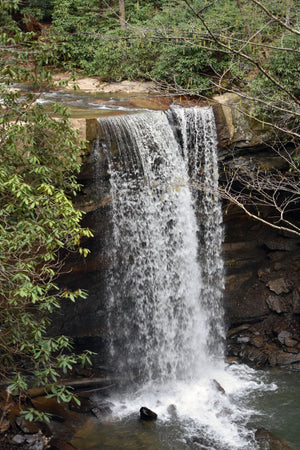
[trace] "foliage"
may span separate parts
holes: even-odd
[[[118,1],[99,2],[95,0],[53,0],[52,26],[49,38],[59,49],[61,62],[67,60],[90,75],[97,75],[108,81],[127,79],[152,79],[181,87],[185,90],[199,88],[202,95],[209,95],[224,88],[233,89],[240,86],[254,96],[264,88],[270,92],[271,99],[278,100],[277,90],[262,73],[255,77],[251,76],[257,61],[286,86],[297,91],[298,62],[296,53],[282,51],[282,47],[298,50],[298,39],[276,21],[272,19],[254,2],[219,0],[210,4],[205,0],[166,0],[159,2],[148,0],[141,2],[129,0],[125,1],[127,25],[126,29],[121,29],[118,16]],[[264,4],[268,11],[283,21],[288,21],[292,26],[297,23],[297,9],[290,0],[283,2],[268,0]],[[261,113],[261,108],[257,108],[257,113]],[[264,112],[268,114],[272,108]]]
[[[164,80],[171,84],[175,83],[187,89],[193,89],[197,88],[197,93],[204,92],[208,95],[212,92],[212,87],[209,79],[215,75],[212,71],[212,67],[219,71],[228,64],[226,57],[220,59],[218,53],[205,49],[188,46],[189,45],[168,45],[163,48],[154,66],[151,71],[151,77],[156,80]]]
[[[44,1],[36,0],[24,0],[23,2],[19,4],[19,8],[21,8],[21,11],[24,16],[32,16],[36,18],[37,20],[50,21],[52,16],[53,6],[53,0],[42,0]]]
[[[36,84],[49,79],[49,74],[44,70],[39,71],[37,65],[35,71],[27,69],[28,57],[38,60],[40,48],[30,41],[31,35],[4,26],[1,31],[1,55],[0,74],[0,242],[0,373],[13,394],[20,394],[32,386],[46,385],[56,383],[60,376],[68,372],[74,364],[90,362],[89,354],[73,355],[71,340],[65,336],[48,336],[52,313],[59,308],[62,301],[85,298],[86,293],[80,289],[75,292],[60,289],[57,283],[57,277],[61,273],[66,252],[78,251],[85,256],[88,250],[80,247],[81,238],[91,236],[91,232],[80,225],[82,213],[74,208],[71,198],[80,190],[75,176],[80,168],[79,155],[83,147],[68,120],[68,112],[57,104],[49,114],[35,101],[37,96],[32,94],[24,95],[14,87],[12,83],[31,79]],[[63,401],[69,401],[74,395],[66,388],[56,388],[55,395]],[[13,5],[1,2],[1,13]],[[62,117],[55,119],[54,115]]]

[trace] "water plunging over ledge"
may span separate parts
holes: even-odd
[[[212,155],[212,149],[217,146],[210,109],[193,108],[195,143],[192,149],[186,142],[182,149],[177,143],[167,116],[158,112],[153,112],[100,120],[107,147],[118,146],[117,157],[109,156],[109,166],[112,200],[114,271],[111,277],[111,289],[109,305],[110,343],[111,356],[116,355],[120,372],[131,370],[143,381],[177,379],[198,377],[205,363],[215,355],[207,349],[211,341],[220,343],[220,326],[210,330],[211,315],[218,324],[222,323],[221,308],[213,304],[220,302],[220,282],[211,283],[212,279],[218,280],[222,279],[221,248],[221,213],[218,199],[202,198],[200,215],[202,223],[205,251],[198,252],[198,228],[196,214],[196,199],[189,188],[189,159],[195,177],[202,171],[208,185],[214,175],[217,181],[217,161]],[[215,232],[210,235],[206,224],[208,213],[207,207],[211,201],[210,212]],[[205,155],[201,164],[201,150]],[[189,158],[188,152],[196,152]]]
[[[108,334],[107,352],[110,364],[126,381],[123,391],[112,397],[114,419],[130,420],[132,414],[136,415],[141,406],[147,406],[156,411],[165,434],[153,447],[149,444],[129,448],[146,449],[175,449],[196,448],[198,436],[203,448],[224,450],[229,449],[256,448],[252,433],[245,426],[252,412],[239,405],[239,400],[248,390],[263,389],[262,381],[254,381],[253,371],[244,367],[226,367],[223,361],[223,327],[222,294],[224,278],[221,250],[223,233],[221,207],[217,192],[218,176],[216,134],[213,113],[210,108],[186,108],[174,107],[166,113],[149,112],[117,117],[99,119],[102,132],[101,144],[107,155],[111,189],[111,214],[112,230],[111,247],[108,251],[113,262],[107,294]],[[201,190],[193,190],[193,180],[201,181]],[[226,396],[218,388],[218,382],[225,390]],[[101,448],[124,448],[107,446],[103,444]]]

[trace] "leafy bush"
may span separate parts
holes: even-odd
[[[80,225],[82,213],[74,208],[71,198],[80,190],[75,176],[80,168],[79,156],[82,146],[75,131],[71,128],[68,118],[68,112],[61,106],[55,104],[51,115],[35,102],[35,97],[30,94],[23,96],[21,92],[10,87],[15,82],[30,78],[37,83],[48,78],[48,74],[26,70],[29,54],[38,58],[39,47],[26,48],[20,46],[19,42],[29,43],[30,34],[24,35],[17,30],[14,36],[3,28],[2,35],[1,60],[6,62],[0,68],[0,153],[0,327],[1,331],[0,346],[0,368],[1,374],[13,394],[22,393],[32,386],[54,383],[76,363],[89,361],[89,354],[72,355],[72,341],[64,336],[49,337],[48,333],[51,322],[51,314],[60,307],[62,301],[86,297],[86,293],[80,289],[75,292],[59,289],[56,280],[63,267],[62,252],[77,251],[86,256],[87,250],[80,247],[81,238],[91,236],[91,232]],[[63,401],[69,391],[64,387],[63,391],[57,390],[58,395]],[[53,114],[62,116],[60,120],[53,118]]]

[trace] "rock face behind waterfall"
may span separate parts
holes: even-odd
[[[271,366],[280,366],[291,369],[300,370],[300,326],[299,322],[300,306],[300,241],[294,238],[280,235],[274,231],[250,220],[237,212],[230,214],[226,219],[225,225],[227,232],[224,246],[225,262],[227,269],[225,297],[225,303],[226,313],[229,329],[227,336],[228,355],[236,357],[242,361],[258,367]]]
[[[230,357],[257,367],[272,366],[279,366],[290,369],[300,370],[300,326],[299,322],[300,306],[300,239],[277,231],[258,222],[251,220],[238,208],[228,208],[228,215],[224,216],[225,228],[224,252],[226,272],[225,306],[228,331],[227,336],[227,352]],[[219,133],[219,159],[226,159],[227,154],[233,154],[238,158],[258,160],[261,166],[281,168],[285,170],[285,162],[264,143],[272,139],[268,131],[228,106],[239,102],[239,98],[231,94],[226,94],[218,99],[222,105],[216,109],[217,126]]]

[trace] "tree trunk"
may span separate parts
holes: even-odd
[[[251,31],[248,19],[247,19],[245,15],[244,17],[242,4],[240,0],[237,0],[237,4],[241,14],[241,16],[245,24],[246,29],[249,37],[251,37],[252,34]]]
[[[119,0],[119,9],[120,25],[123,30],[126,26],[125,17],[125,0]]]

